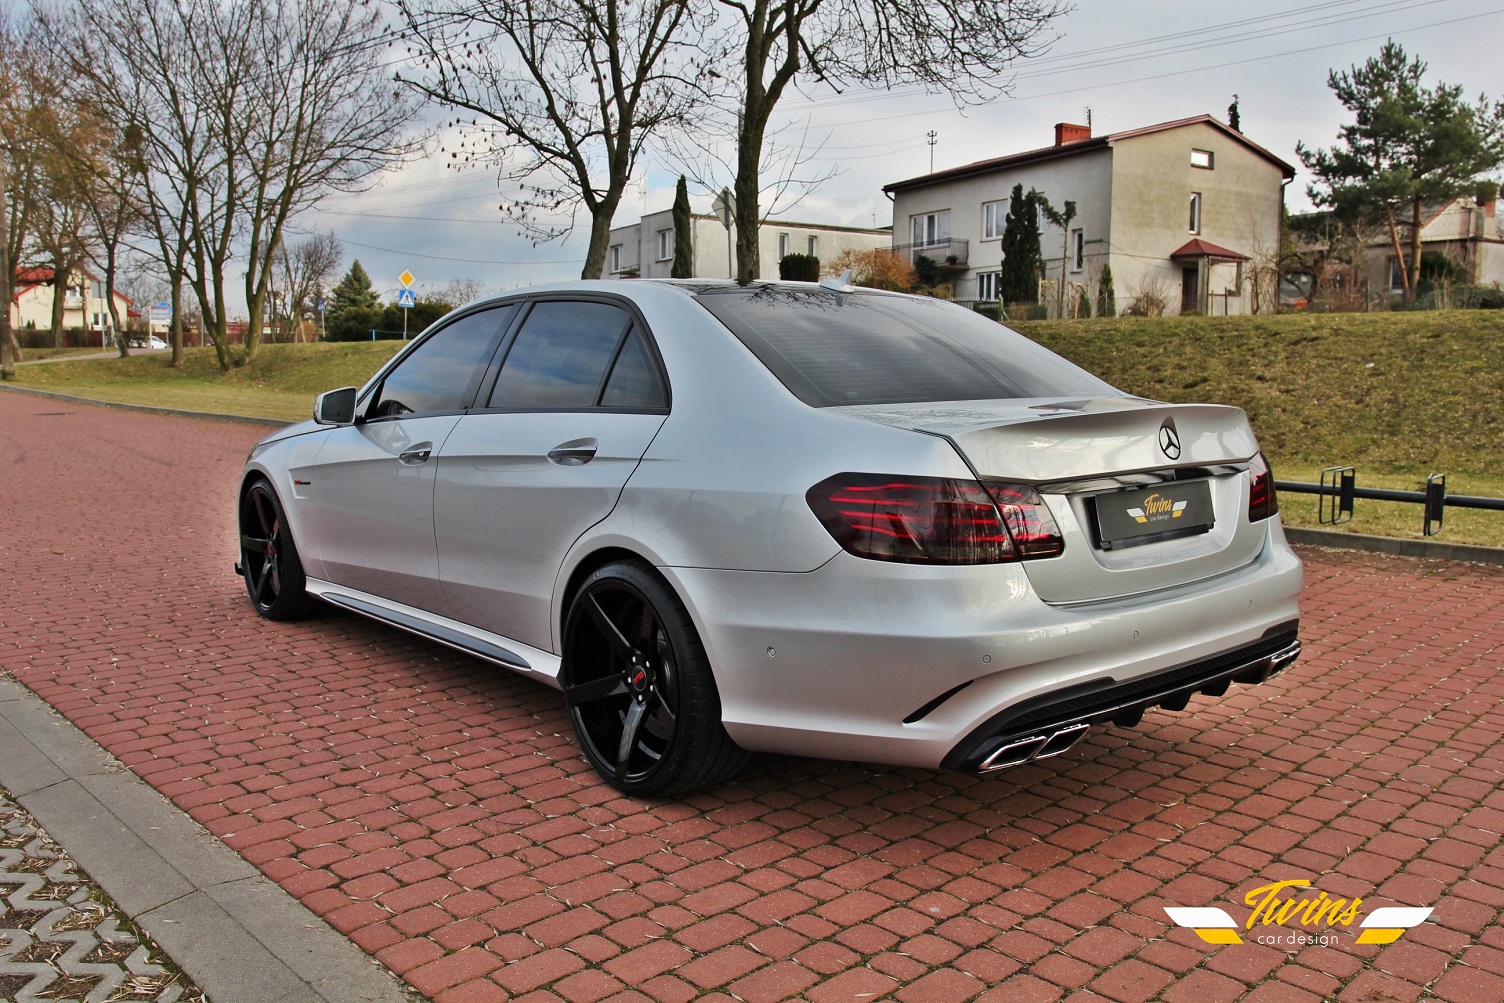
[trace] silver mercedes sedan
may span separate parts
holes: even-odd
[[[274,620],[299,616],[315,598],[450,646],[561,689],[583,753],[608,784],[634,795],[681,795],[726,781],[756,750],[983,773],[1063,754],[1093,726],[1136,724],[1147,707],[1185,708],[1190,696],[1263,680],[1295,661],[1302,566],[1283,536],[1271,472],[1240,409],[1166,404],[1127,395],[1006,328],[953,304],[844,285],[642,281],[546,285],[482,300],[439,320],[364,385],[321,394],[312,420],[274,432],[252,449],[238,492],[241,572],[257,612]]]

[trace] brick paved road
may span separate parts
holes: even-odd
[[[595,780],[573,748],[559,698],[550,691],[412,637],[335,612],[292,626],[258,621],[233,575],[233,478],[257,429],[0,394],[0,659],[18,678],[339,929],[440,1003],[504,1000],[896,1000],[923,1003],[970,999],[1253,1000],[1504,1000],[1503,685],[1504,573],[1486,568],[1309,551],[1305,658],[1276,682],[1214,701],[1198,697],[1187,714],[1152,712],[1138,729],[1100,731],[1062,759],[990,779],[771,757],[717,795],[665,806],[624,800]],[[1244,920],[1243,894],[1258,885],[1302,876],[1330,895],[1377,905],[1435,906],[1432,920],[1388,946],[1356,946],[1354,926],[1323,947],[1211,946],[1168,923],[1163,906],[1217,906]]]

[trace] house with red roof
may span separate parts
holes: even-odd
[[[48,265],[18,269],[12,284],[10,309],[12,329],[19,331],[29,328],[46,331],[51,328],[54,297],[54,269]],[[81,330],[100,333],[102,345],[105,336],[113,326],[106,298],[104,281],[82,267],[74,271],[64,290],[64,309],[63,326],[65,330]],[[120,318],[124,323],[132,305],[132,300],[116,289],[114,296]]]
[[[1161,308],[1168,313],[1245,314],[1273,308],[1284,186],[1295,176],[1292,166],[1210,114],[1097,136],[1088,125],[1057,124],[1053,145],[935,172],[887,185],[884,190],[894,202],[894,250],[914,257],[923,254],[952,276],[954,298],[987,303],[999,300],[1003,235],[1013,186],[1039,190],[1058,210],[1069,200],[1078,206],[1067,233],[1043,220],[1041,246],[1046,267],[1039,298],[1055,314],[1063,301],[1066,315],[1075,315],[1079,304],[1095,304],[1103,269],[1110,265],[1117,311]]]

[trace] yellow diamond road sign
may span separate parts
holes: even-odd
[[[415,278],[409,270],[405,269],[398,278],[400,283],[405,287],[410,287]]]

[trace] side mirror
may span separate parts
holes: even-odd
[[[313,411],[313,420],[320,425],[349,425],[354,423],[358,389],[354,387],[346,387],[321,393],[316,398]]]

